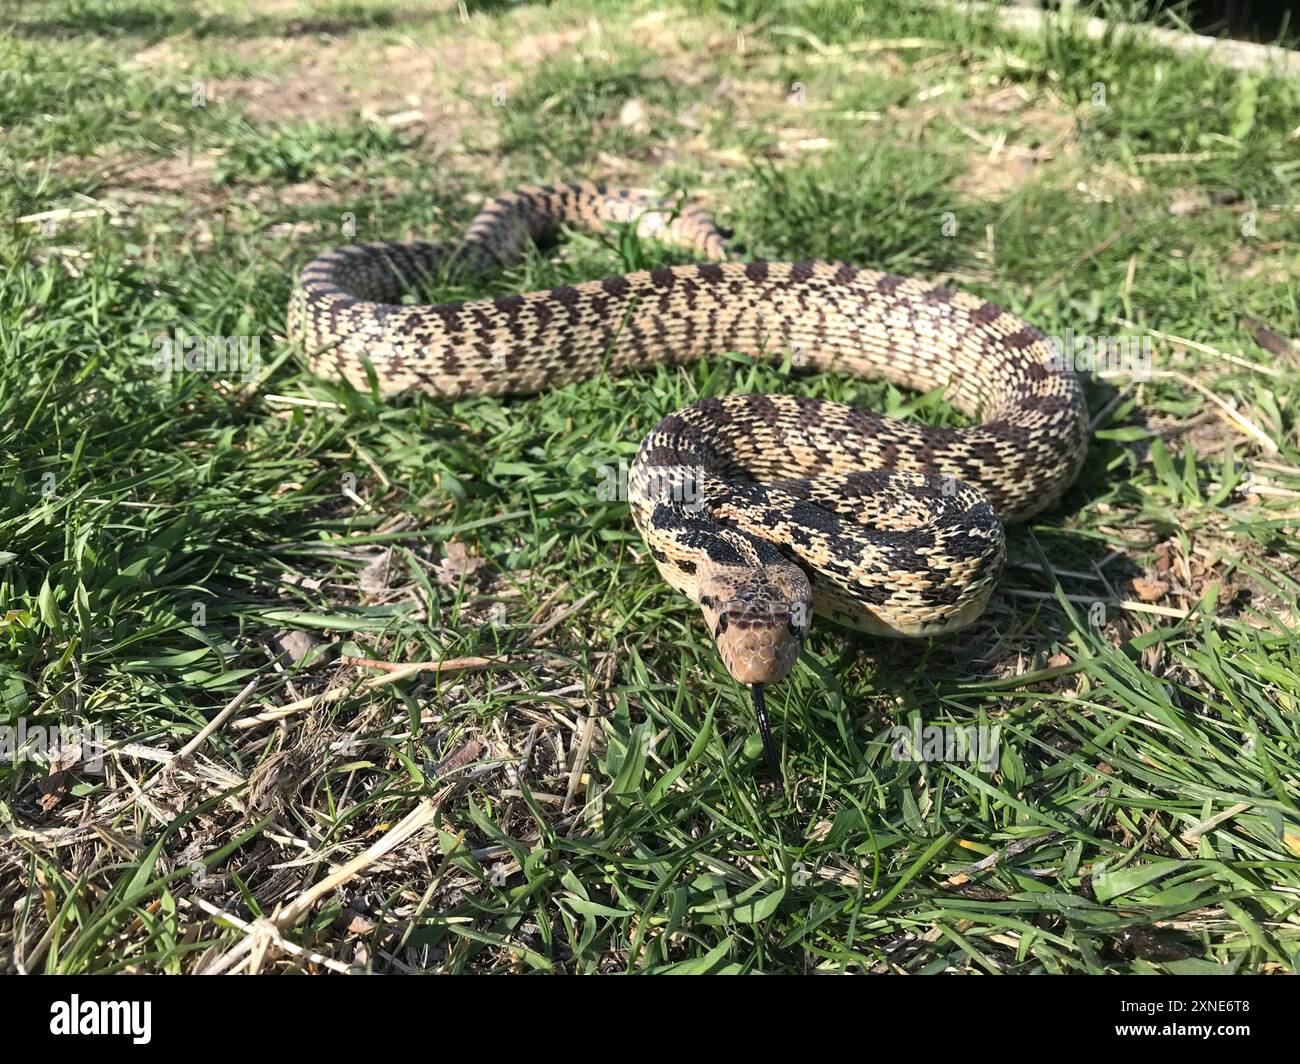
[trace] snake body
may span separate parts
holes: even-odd
[[[833,262],[728,262],[725,238],[697,208],[676,210],[649,192],[577,185],[520,188],[489,201],[459,241],[357,244],[330,251],[303,268],[290,305],[289,330],[316,372],[368,388],[368,367],[385,393],[421,389],[442,396],[527,394],[606,372],[618,373],[730,351],[818,370],[884,378],[915,391],[943,387],[954,406],[979,423],[965,428],[927,427],[828,401],[789,395],[738,394],[697,402],[664,418],[645,438],[628,477],[633,519],[666,582],[699,604],[727,668],[741,683],[762,684],[783,678],[797,658],[813,612],[870,633],[915,636],[945,632],[969,623],[983,611],[1003,563],[1003,520],[1022,519],[1051,504],[1071,484],[1083,461],[1088,424],[1080,387],[1040,332],[981,298],[943,285]],[[445,305],[402,305],[402,296],[449,272],[480,273],[519,261],[528,241],[546,242],[566,226],[598,229],[612,222],[632,223],[639,234],[693,249],[704,261],[553,289]]]

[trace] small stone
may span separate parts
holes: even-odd
[[[620,109],[619,118],[620,125],[637,133],[649,133],[650,125],[649,113],[643,100],[633,97],[626,100]]]
[[[1206,202],[1198,196],[1184,196],[1172,201],[1168,208],[1168,213],[1173,216],[1190,216],[1204,211],[1207,206]]]
[[[275,655],[284,659],[286,665],[297,665],[305,663],[309,667],[317,663],[321,658],[328,645],[305,632],[293,630],[279,632],[272,638],[272,650]]]

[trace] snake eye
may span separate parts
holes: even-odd
[[[729,617],[727,611],[719,613],[717,625],[715,631],[715,638],[728,630],[729,626]]]

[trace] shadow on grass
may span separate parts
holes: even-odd
[[[196,8],[144,1],[132,3],[117,3],[94,8],[75,2],[45,5],[47,12],[36,11],[8,22],[6,30],[17,36],[36,39],[65,39],[86,36],[113,38],[136,37],[153,42],[169,36],[190,33],[199,38],[255,39],[345,35],[369,29],[408,28],[460,19],[458,8],[437,9],[420,5],[395,5],[385,8],[369,8],[361,4],[337,4],[299,17],[258,13],[243,18],[204,13]],[[465,7],[468,13],[499,14],[521,5],[522,0],[467,0]]]

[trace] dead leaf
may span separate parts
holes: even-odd
[[[377,596],[387,589],[392,553],[390,549],[379,554],[367,564],[361,572],[358,579],[358,586],[362,593],[369,597]]]
[[[1172,544],[1168,541],[1162,541],[1155,549],[1155,569],[1157,573],[1162,574],[1169,572],[1171,565],[1171,560]]]
[[[445,556],[435,567],[435,575],[441,584],[454,586],[459,585],[463,580],[471,575],[485,564],[485,558],[470,556],[465,545],[458,542],[450,542],[445,545]]]
[[[1243,316],[1242,322],[1249,329],[1257,344],[1266,351],[1276,355],[1287,355],[1292,353],[1293,349],[1292,343],[1275,332],[1266,325],[1249,316]]]
[[[1169,590],[1169,584],[1162,580],[1155,580],[1138,577],[1131,581],[1132,587],[1142,602],[1153,602],[1165,596]]]
[[[487,749],[485,745],[474,739],[460,746],[443,759],[434,769],[433,776],[440,779],[451,772],[459,769],[479,758]]]

